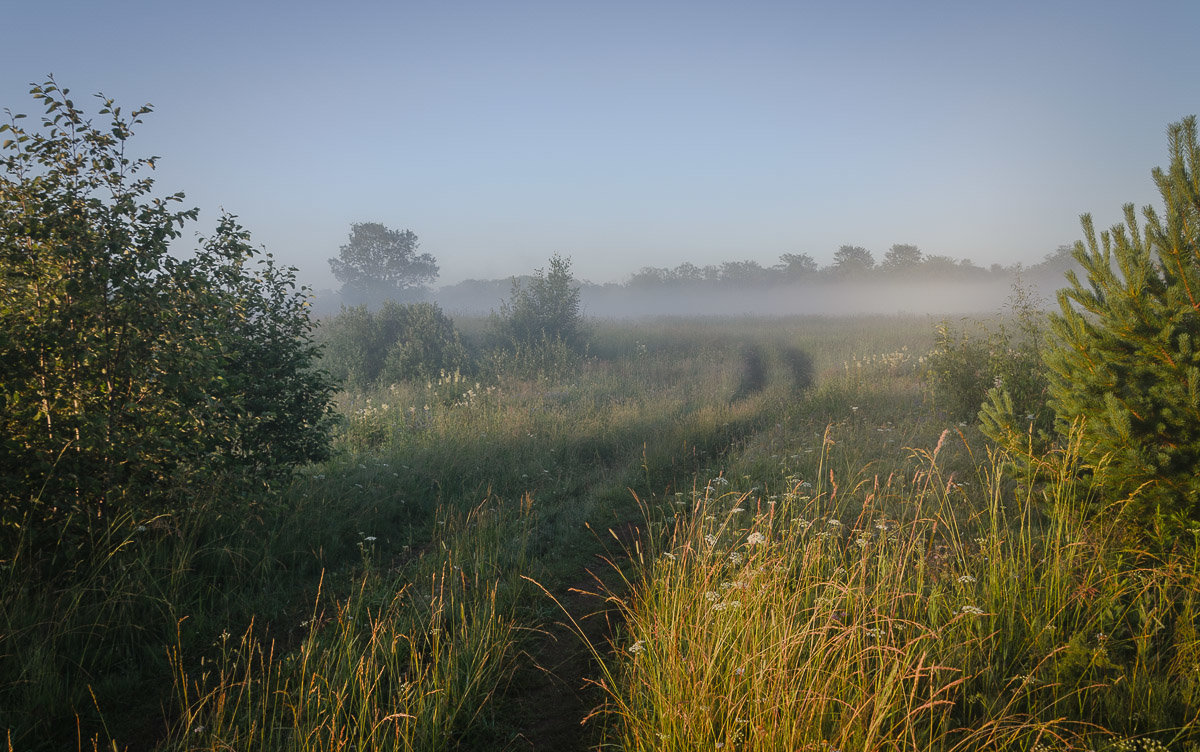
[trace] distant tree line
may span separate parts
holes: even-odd
[[[1033,276],[1048,275],[1060,276],[1074,265],[1070,246],[1060,246],[1040,263],[1030,266],[993,264],[985,269],[968,259],[956,259],[943,255],[923,253],[918,246],[911,244],[893,244],[878,263],[872,251],[860,246],[843,245],[834,253],[831,263],[822,268],[809,253],[784,253],[777,264],[767,267],[754,260],[732,261],[702,266],[687,262],[672,268],[647,266],[634,273],[625,284],[631,288],[709,284],[767,285],[788,284],[803,281],[893,280],[915,278],[959,281],[1001,278],[1023,273]]]

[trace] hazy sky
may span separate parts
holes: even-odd
[[[1121,204],[1156,202],[1148,170],[1166,160],[1165,126],[1200,109],[1200,72],[1195,45],[1200,16],[1198,0],[1089,1],[655,2],[402,1],[389,2],[44,0],[6,6],[0,56],[0,105],[39,115],[26,91],[50,72],[77,97],[101,91],[129,107],[151,101],[157,109],[133,141],[142,153],[160,155],[159,188],[185,191],[209,232],[220,206],[239,215],[254,237],[318,288],[335,285],[326,261],[345,242],[351,222],[370,221],[413,230],[442,266],[441,283],[527,273],[557,251],[572,257],[578,277],[618,282],[640,267],[750,259],[772,266],[783,252],[808,252],[824,265],[840,244],[864,245],[880,257],[892,243],[915,243],[925,251],[991,263],[1031,262],[1078,237],[1078,214],[1089,210],[1103,227],[1118,220]]]

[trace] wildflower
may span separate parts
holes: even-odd
[[[672,561],[676,560],[677,557],[672,553],[668,552],[663,552],[662,557]]]
[[[864,536],[861,536],[856,539],[856,545],[862,549],[868,548],[870,544],[870,539]]]
[[[735,551],[729,553],[729,558],[732,563],[736,565],[742,563],[743,557],[741,553]]]
[[[377,540],[377,536],[367,536],[363,539],[367,542],[373,542]]]
[[[766,538],[760,533],[756,531],[749,535],[746,542],[748,546],[760,545],[766,542]]]
[[[735,508],[731,509],[731,513],[740,513],[745,511],[745,509],[741,507],[733,507]]]
[[[834,518],[827,519],[827,525],[831,527],[839,527],[842,523],[838,519]]]
[[[138,525],[136,529],[136,532],[141,533],[146,531],[147,529],[148,528],[144,525]]]
[[[644,645],[644,641],[638,640],[631,645],[627,651],[634,655],[638,655],[645,651]]]
[[[984,615],[985,612],[981,609],[973,605],[964,605],[959,611],[964,615],[977,616]]]
[[[720,594],[715,591],[708,591],[705,593],[705,597],[708,601],[713,602],[720,600]]]
[[[965,574],[958,577],[958,582],[962,584],[969,584],[974,583],[978,580],[974,576],[967,574]]]
[[[710,546],[714,546],[717,541],[716,535],[710,533],[705,535],[705,540]]]

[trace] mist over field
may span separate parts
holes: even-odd
[[[588,315],[601,318],[631,318],[647,316],[761,316],[895,314],[967,314],[1000,310],[1011,291],[1011,286],[1004,281],[992,280],[981,282],[924,282],[912,280],[900,282],[872,281],[832,284],[810,283],[771,288],[729,286],[708,290],[701,294],[680,290],[644,291],[607,287],[583,287],[582,303]]]
[[[561,284],[577,291],[582,314],[593,318],[620,319],[667,316],[695,317],[824,315],[829,316],[910,314],[949,315],[992,314],[1001,311],[1018,290],[1025,305],[1041,309],[1054,302],[1068,271],[1079,267],[1071,246],[1061,245],[1033,266],[993,264],[985,269],[972,260],[926,254],[915,244],[895,244],[879,257],[862,246],[842,245],[834,255],[832,264],[821,267],[810,254],[782,254],[777,264],[767,267],[753,260],[736,260],[700,266],[686,261],[672,268],[645,266],[618,282],[598,284],[575,272],[575,257],[555,253],[550,264],[561,263]],[[314,294],[314,308],[319,316],[335,315],[344,308],[364,304],[374,309],[387,300],[434,303],[451,316],[485,316],[503,311],[520,289],[536,282],[545,272],[544,264],[508,278],[470,279],[452,284],[436,284],[437,261],[430,253],[417,257],[418,239],[411,231],[399,232],[380,225],[354,225],[354,233],[376,232],[381,242],[365,242],[360,236],[340,251],[358,268],[338,291],[323,289]],[[389,267],[369,258],[367,253],[395,258]],[[344,272],[346,263],[337,259],[330,261]],[[414,264],[424,269],[419,276],[409,271]],[[390,285],[382,282],[390,273],[394,281]]]
[[[704,317],[746,316],[759,317],[810,315],[834,316],[907,314],[952,315],[993,314],[1005,309],[1016,285],[1030,295],[1035,305],[1043,308],[1054,304],[1056,293],[1065,283],[1062,273],[1016,277],[1007,275],[971,280],[905,278],[897,280],[879,279],[832,282],[819,280],[770,285],[732,283],[644,288],[628,285],[579,283],[582,311],[588,317],[607,319],[628,319],[665,316]],[[511,295],[513,278],[492,280],[471,280],[426,291],[420,299],[435,303],[451,316],[486,316],[499,311]],[[343,301],[333,290],[323,290],[315,294],[314,308],[320,316],[336,315]]]

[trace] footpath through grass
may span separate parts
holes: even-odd
[[[948,423],[925,401],[921,357],[932,344],[933,323],[922,318],[655,323],[599,325],[590,357],[579,370],[553,378],[507,378],[487,385],[452,374],[432,382],[344,396],[340,455],[279,490],[213,488],[207,501],[170,517],[121,520],[82,558],[49,583],[26,568],[22,550],[8,555],[0,572],[5,605],[0,620],[0,748],[176,750],[558,750],[606,748],[629,750],[1196,750],[1200,684],[1197,551],[1184,544],[1173,556],[1150,556],[1118,529],[1084,521],[1091,496],[1070,447],[1046,457],[1010,457],[990,452],[972,428]]]
[[[207,501],[173,516],[124,520],[107,530],[95,556],[74,563],[54,587],[29,587],[20,552],[5,562],[5,607],[0,632],[0,724],[12,749],[110,748],[152,749],[384,749],[519,748],[530,727],[546,730],[545,708],[522,707],[513,700],[544,678],[528,664],[562,616],[540,588],[566,595],[613,545],[608,529],[626,530],[639,518],[634,493],[647,498],[691,487],[699,469],[715,467],[771,420],[792,389],[785,378],[757,384],[732,401],[747,378],[741,344],[721,336],[701,338],[685,351],[651,332],[644,345],[614,357],[589,359],[577,372],[560,377],[478,384],[451,374],[429,384],[403,385],[371,395],[345,395],[340,457],[272,493],[215,487]]]

